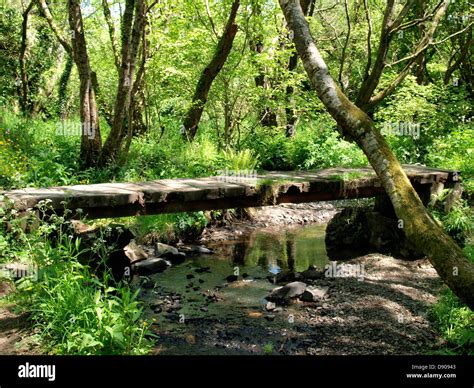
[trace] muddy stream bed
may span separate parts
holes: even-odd
[[[372,254],[353,259],[351,263],[364,269],[364,278],[327,276],[311,279],[301,278],[300,274],[310,268],[316,268],[324,273],[324,266],[329,263],[324,242],[326,224],[311,224],[306,226],[273,228],[247,232],[231,240],[207,241],[205,246],[213,250],[214,254],[188,255],[183,263],[173,266],[161,273],[148,276],[140,295],[147,308],[146,317],[153,321],[152,331],[159,336],[154,353],[171,355],[266,354],[418,354],[439,340],[427,317],[429,306],[436,300],[435,295],[441,284],[435,271],[426,260],[403,261],[379,254]],[[300,280],[311,286],[327,289],[327,293],[319,300],[309,303],[296,298],[287,303],[268,304],[267,296],[277,287],[276,279],[281,280],[283,274],[290,280]]]

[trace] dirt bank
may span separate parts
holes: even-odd
[[[31,340],[32,331],[28,326],[27,318],[24,314],[20,315],[14,312],[14,306],[3,303],[0,307],[0,355],[15,355],[38,354],[35,346]],[[0,298],[4,297],[7,293],[11,292],[11,286],[6,282],[0,282]]]
[[[205,229],[199,241],[204,244],[208,242],[216,242],[226,240],[234,240],[258,230],[278,231],[283,227],[296,227],[316,223],[320,224],[328,222],[336,213],[342,209],[340,202],[321,202],[298,204],[285,204],[274,206],[255,208],[252,213],[252,220],[237,220],[226,226],[222,227],[213,226]]]

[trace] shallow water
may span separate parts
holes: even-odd
[[[142,297],[146,303],[156,306],[149,310],[149,317],[156,320],[154,327],[159,334],[164,336],[171,335],[172,338],[162,338],[158,343],[169,345],[170,341],[175,349],[171,353],[185,353],[189,350],[178,350],[177,343],[179,337],[184,338],[202,331],[205,322],[218,322],[227,327],[244,325],[270,325],[265,319],[252,319],[244,324],[246,317],[263,318],[266,313],[264,307],[266,303],[265,297],[276,286],[269,280],[280,271],[304,271],[312,264],[322,269],[328,261],[326,254],[324,240],[325,224],[292,229],[283,229],[278,233],[261,231],[237,240],[216,243],[207,245],[217,252],[212,255],[191,256],[182,264],[173,266],[164,272],[151,276],[156,284],[154,290],[146,290]],[[226,277],[238,274],[238,281],[228,282]],[[184,342],[183,346],[189,348],[189,344]]]

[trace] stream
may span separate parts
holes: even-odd
[[[159,337],[156,352],[162,354],[260,354],[277,352],[287,341],[287,335],[295,325],[295,318],[301,306],[294,304],[266,312],[266,297],[275,286],[271,280],[281,271],[302,272],[312,265],[322,269],[328,262],[325,248],[324,237],[326,225],[313,225],[304,227],[281,230],[277,232],[258,231],[236,240],[207,244],[216,254],[190,256],[181,264],[171,267],[167,271],[150,276],[151,284],[142,291],[142,299],[148,307],[147,318],[154,321],[152,329]]]

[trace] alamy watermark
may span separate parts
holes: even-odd
[[[220,181],[232,183],[243,183],[252,185],[256,185],[258,181],[257,174],[256,170],[230,170],[226,168],[225,170],[217,170],[217,179]]]
[[[18,378],[25,378],[29,379],[33,378],[40,379],[46,379],[51,382],[55,381],[55,375],[56,368],[55,370],[55,365],[41,365],[31,364],[27,361],[26,363],[18,366]]]
[[[385,136],[389,135],[392,136],[407,136],[411,137],[415,139],[419,139],[421,132],[421,127],[420,123],[402,122],[384,122],[381,130],[381,134]]]
[[[365,271],[364,264],[337,264],[337,261],[332,261],[325,266],[325,277],[330,278],[347,278],[351,277],[359,279],[357,281],[363,281],[365,277]]]
[[[16,280],[27,277],[29,277],[34,281],[38,281],[38,268],[36,265],[16,264],[2,264],[0,267],[0,278],[5,278],[9,279]]]
[[[80,123],[75,121],[71,121],[65,120],[58,124],[56,130],[56,135],[61,136],[86,136],[91,140],[95,138],[95,134],[96,132],[94,127],[89,123]]]

